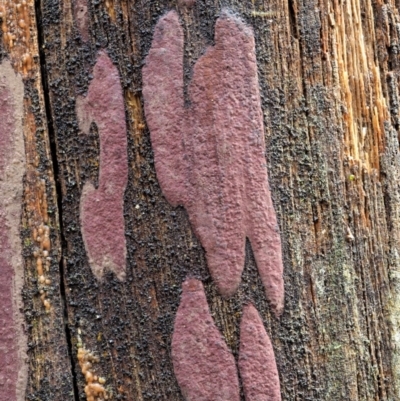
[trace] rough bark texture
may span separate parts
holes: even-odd
[[[23,1],[19,2],[0,0],[1,27],[2,39],[0,43],[0,119],[0,221],[0,266],[1,282],[0,399],[5,401],[73,399],[73,387],[72,372],[64,321],[64,308],[60,290],[61,281],[59,263],[61,257],[57,202],[41,74],[35,6],[33,1]]]
[[[29,368],[26,398],[30,400],[183,400],[171,357],[174,322],[182,296],[182,284],[189,276],[202,282],[213,322],[238,364],[242,315],[250,302],[259,314],[274,351],[283,400],[400,400],[400,166],[399,143],[400,18],[397,0],[239,0],[134,1],[122,0],[38,0],[36,12],[40,21],[41,55],[39,59],[33,3],[1,0],[3,55],[11,60],[15,70],[23,77],[25,95],[23,118],[26,161],[22,218],[20,227],[25,276],[24,305],[27,329]],[[186,114],[199,98],[192,99],[191,84],[198,60],[208,59],[206,49],[216,49],[215,27],[223,8],[253,29],[265,140],[265,154],[273,205],[276,212],[282,244],[285,300],[281,317],[276,318],[267,300],[249,240],[246,244],[244,268],[237,291],[229,299],[221,296],[208,268],[205,252],[190,223],[190,211],[163,197],[156,173],[152,145],[143,110],[142,69],[151,48],[155,26],[164,14],[175,9],[183,34],[183,101]],[[118,277],[112,269],[104,270],[100,281],[92,270],[81,227],[82,195],[89,182],[102,194],[102,117],[83,129],[79,114],[80,105],[96,78],[96,62],[106,53],[118,71],[124,99],[127,134],[128,180],[123,199],[127,275]],[[55,170],[58,175],[63,253],[60,282],[58,261],[60,257],[56,202],[39,64],[42,63],[50,131],[55,143]],[[68,329],[64,332],[60,285],[64,282]],[[71,357],[76,387],[73,393],[67,338],[71,338]],[[250,388],[241,382],[240,399],[250,401]],[[259,320],[255,326],[265,342],[266,356],[270,359],[265,333]],[[104,99],[112,98],[120,90],[111,86]],[[121,253],[123,239],[120,232],[115,236]],[[201,102],[212,102],[205,92]],[[121,231],[121,224],[109,225]],[[193,153],[191,163],[199,162]]]

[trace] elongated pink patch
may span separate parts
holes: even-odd
[[[94,77],[91,83],[86,97],[77,97],[76,107],[80,129],[87,134],[93,121],[97,124],[100,141],[100,156],[99,185],[96,190],[90,182],[86,183],[82,191],[80,217],[83,238],[93,273],[100,279],[105,269],[113,270],[120,280],[124,279],[126,267],[126,242],[124,230],[123,200],[128,178],[127,135],[123,95],[118,70],[105,52],[100,52],[93,72]]]
[[[1,227],[0,232],[0,267],[2,278],[0,281],[0,301],[1,305],[0,312],[0,333],[1,337],[0,344],[0,391],[2,395],[0,395],[0,400],[16,400],[16,386],[18,375],[18,369],[16,356],[18,352],[14,338],[15,334],[13,298],[12,286],[14,274],[13,266],[8,258],[10,254],[9,250],[10,244],[8,239],[7,226],[4,216],[0,215],[0,223]],[[4,110],[0,105],[0,110]],[[0,210],[2,214],[3,210]]]
[[[88,8],[87,0],[75,0],[74,5],[74,17],[76,25],[79,31],[82,38],[85,43],[89,38],[89,30],[88,25],[89,21]]]
[[[172,341],[172,357],[175,375],[185,400],[192,401],[240,401],[238,377],[234,359],[223,338],[213,321],[208,306],[202,283],[194,279],[188,279],[183,284],[181,302],[176,316]]]
[[[21,209],[23,189],[23,177],[25,170],[25,154],[22,122],[24,89],[21,76],[15,74],[9,62],[4,60],[0,67],[0,230],[0,376],[0,401],[24,401],[27,382],[26,337],[23,327],[22,302],[21,292],[24,278],[24,273],[20,233]]]
[[[281,397],[279,377],[272,345],[259,314],[253,305],[250,304],[244,307],[240,330],[239,370],[244,390],[246,401],[280,401]]]
[[[240,282],[244,264],[246,236],[250,240],[260,275],[270,302],[277,316],[282,312],[284,294],[282,274],[283,270],[280,235],[270,193],[265,155],[264,129],[257,73],[254,36],[251,28],[227,11],[217,19],[215,30],[215,46],[209,47],[204,55],[195,64],[192,81],[189,87],[190,107],[184,106],[183,73],[183,55],[184,35],[176,12],[171,11],[160,19],[156,26],[152,44],[143,72],[143,92],[146,118],[150,131],[157,175],[164,195],[172,205],[182,204],[187,210],[193,228],[205,249],[210,271],[222,295],[229,296],[235,292]]]

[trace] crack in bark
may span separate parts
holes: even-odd
[[[58,216],[61,251],[59,262],[60,286],[60,295],[65,322],[64,327],[68,350],[72,380],[74,401],[79,401],[79,390],[77,377],[73,357],[73,351],[71,337],[71,333],[68,324],[68,315],[66,295],[64,279],[64,257],[66,246],[66,241],[64,237],[62,209],[62,199],[63,199],[59,174],[59,167],[56,154],[57,152],[56,147],[55,132],[52,118],[51,107],[51,102],[48,89],[48,78],[45,66],[46,67],[44,47],[44,31],[42,21],[42,14],[41,12],[42,0],[35,0],[35,16],[37,21],[39,58],[41,79],[43,87],[43,93],[47,126],[49,135],[50,151],[52,162],[52,169],[56,191]]]

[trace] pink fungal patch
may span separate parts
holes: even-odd
[[[75,22],[83,40],[84,41],[86,42],[89,38],[88,20],[89,18],[88,11],[88,7],[87,0],[76,0],[74,3],[74,16]]]
[[[172,341],[172,357],[175,374],[184,398],[189,401],[240,401],[239,386],[235,361],[222,336],[214,323],[208,307],[202,283],[194,279],[188,279],[183,284],[181,302],[176,316]]]
[[[12,148],[12,140],[13,134],[15,130],[15,125],[14,107],[12,94],[8,85],[4,77],[0,76],[0,112],[1,116],[0,121],[0,174],[4,175],[3,174],[9,160],[9,155]]]
[[[0,288],[0,358],[0,400],[8,400],[12,401],[16,400],[16,385],[18,377],[18,358],[17,360],[18,351],[17,344],[15,340],[14,310],[13,299],[13,286],[14,270],[9,258],[10,254],[9,250],[10,246],[6,229],[7,225],[4,216],[0,215],[0,269],[1,273]]]
[[[259,314],[253,305],[249,304],[244,309],[240,329],[239,370],[243,385],[246,401],[280,401],[281,397],[279,377],[272,345]]]
[[[25,153],[22,123],[23,113],[23,85],[21,77],[15,74],[9,62],[4,60],[0,67],[0,212],[0,354],[0,400],[15,401],[25,400],[25,391],[27,382],[26,337],[23,329],[22,300],[21,294],[24,276],[21,241],[19,229],[20,225],[23,188],[23,177],[25,170]]]
[[[176,12],[171,11],[160,19],[156,26],[152,44],[143,72],[143,93],[146,118],[150,131],[157,175],[164,195],[172,205],[183,205],[187,210],[192,227],[205,249],[208,264],[211,274],[223,296],[230,296],[235,292],[240,282],[244,265],[246,236],[250,240],[260,275],[268,298],[276,314],[280,314],[283,308],[283,268],[280,236],[275,213],[271,198],[265,156],[264,126],[260,98],[253,31],[237,17],[224,11],[215,24],[215,45],[209,48],[194,66],[193,77],[188,90],[190,101],[190,107],[184,106],[183,59],[184,34]]]
[[[126,242],[124,230],[123,200],[128,178],[127,136],[124,101],[118,71],[105,52],[100,52],[93,73],[94,77],[91,83],[86,98],[78,97],[76,104],[77,113],[80,128],[84,133],[88,133],[92,122],[96,123],[98,128],[100,141],[100,154],[99,185],[97,189],[89,182],[85,184],[82,192],[80,217],[83,237],[89,259],[89,263],[95,276],[100,279],[105,269],[112,270],[121,281],[125,278],[126,262]]]

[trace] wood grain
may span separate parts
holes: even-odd
[[[62,221],[65,244],[64,263],[69,327],[74,349],[74,365],[78,366],[78,349],[85,349],[96,357],[92,372],[105,379],[104,386],[109,397],[125,400],[182,400],[171,363],[171,340],[174,318],[179,304],[181,284],[189,273],[203,282],[212,317],[237,359],[242,306],[251,300],[259,312],[273,345],[280,379],[283,400],[392,400],[400,397],[400,369],[397,333],[400,328],[399,221],[399,65],[398,7],[393,0],[359,0],[221,1],[87,1],[88,38],[81,36],[71,3],[66,1],[43,0],[40,7],[50,109],[57,148],[57,165],[61,185]],[[150,138],[143,116],[141,68],[150,47],[154,28],[160,16],[172,9],[177,10],[184,30],[184,86],[186,91],[194,64],[213,41],[214,25],[223,5],[239,15],[254,30],[265,133],[266,155],[271,191],[283,241],[285,296],[284,312],[279,320],[274,318],[266,300],[251,250],[247,244],[245,267],[240,286],[234,296],[226,300],[220,297],[208,272],[204,251],[193,233],[185,209],[170,206],[162,195],[156,176]],[[91,271],[81,235],[79,205],[84,183],[97,180],[99,160],[99,135],[93,125],[89,136],[80,135],[75,109],[76,98],[88,90],[98,51],[106,51],[118,68],[124,93],[128,131],[129,178],[124,203],[127,268],[126,280],[122,283],[110,272],[99,283]],[[79,399],[85,400],[85,380],[78,367]]]
[[[60,288],[61,282],[59,263],[61,257],[60,246],[60,236],[56,194],[42,82],[34,1],[23,1],[19,2],[0,0],[0,7],[2,33],[1,50],[1,63],[11,63],[15,72],[23,82],[23,101],[21,114],[25,156],[25,164],[18,167],[23,178],[23,196],[14,202],[22,202],[22,211],[14,219],[12,229],[17,231],[21,241],[22,255],[15,255],[15,260],[22,256],[23,264],[18,268],[23,270],[22,283],[13,284],[16,297],[22,297],[23,307],[19,302],[18,307],[25,317],[22,329],[27,337],[24,344],[19,345],[18,352],[27,351],[27,383],[17,394],[17,400],[74,400],[71,366],[64,323],[64,310]],[[2,399],[11,399],[0,389]],[[12,169],[11,165],[5,169]]]

